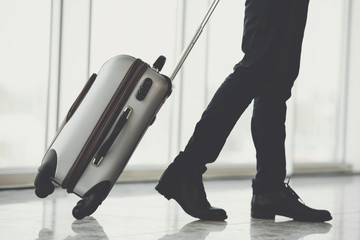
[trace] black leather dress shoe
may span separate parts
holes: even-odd
[[[303,203],[298,195],[291,189],[289,185],[285,183],[283,188],[272,192],[262,193],[255,193],[252,198],[251,205],[251,215],[253,218],[268,219],[274,219],[276,214],[277,215],[288,217],[293,219],[297,221],[320,222],[328,221],[332,219],[331,215],[328,211],[324,210],[319,210],[313,209],[307,206]]]
[[[186,213],[196,218],[204,220],[219,221],[224,221],[227,217],[226,212],[222,209],[211,206],[207,199],[202,180],[202,172],[197,170],[191,169],[181,169],[173,164],[171,164],[166,170],[163,174],[158,184],[155,188],[162,195],[169,200],[172,198],[178,202],[178,203]]]

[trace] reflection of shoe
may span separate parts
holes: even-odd
[[[331,229],[332,225],[328,223],[318,222],[320,223],[298,222],[294,221],[276,222],[272,220],[268,220],[252,219],[250,227],[250,235],[252,240],[274,239],[278,239],[295,240],[302,239],[306,236],[313,234],[324,234],[328,233]]]
[[[104,240],[108,240],[108,238],[104,231],[102,226],[99,224],[95,218],[90,216],[91,217],[85,217],[85,218],[81,220],[77,220],[72,223],[72,229],[77,235],[71,239],[94,239],[95,236],[97,238],[95,239]]]
[[[53,231],[47,228],[44,228],[40,230],[38,236],[39,237],[35,240],[46,240],[44,239],[49,240],[54,239],[54,235]]]
[[[179,167],[172,163],[166,170],[163,174],[156,188],[159,193],[163,195],[169,200],[172,198],[178,202],[185,212],[194,217],[204,220],[222,221],[227,218],[226,212],[222,209],[213,207],[210,204],[207,200],[202,180],[202,176],[203,172],[201,170],[187,169]]]
[[[322,222],[331,220],[332,218],[331,214],[325,210],[319,210],[313,209],[308,207],[300,201],[300,197],[291,189],[289,185],[285,183],[283,188],[279,190],[273,192],[265,193],[255,193],[252,198],[251,205],[251,215],[253,218],[268,219],[274,219],[275,215],[279,215],[287,217],[292,218],[297,221]]]
[[[227,223],[224,221],[220,222],[208,221],[197,220],[197,221],[192,222],[185,225],[180,231],[175,234],[170,235],[166,235],[158,240],[186,239],[190,239],[205,240],[208,235],[212,232],[220,232],[224,230],[225,230]]]

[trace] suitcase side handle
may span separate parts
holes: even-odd
[[[131,114],[133,110],[132,108],[128,106],[124,109],[117,122],[113,130],[106,140],[102,144],[92,160],[92,164],[97,167],[98,166],[99,166],[118,135],[121,131],[125,125]]]

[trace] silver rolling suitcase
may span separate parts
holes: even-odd
[[[160,56],[152,67],[140,59],[125,55],[116,56],[107,61],[101,68],[98,74],[93,74],[88,81],[70,109],[56,136],[46,152],[34,182],[36,195],[41,198],[45,198],[54,191],[54,183],[59,185],[70,193],[74,193],[83,199],[73,208],[73,216],[79,220],[93,213],[106,197],[126,165],[137,145],[148,128],[154,121],[156,114],[171,93],[173,80],[198,38],[219,1],[214,0],[203,20],[190,43],[183,53],[170,78],[159,73],[165,62],[165,57]]]

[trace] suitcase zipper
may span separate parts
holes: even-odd
[[[112,127],[134,89],[136,85],[148,67],[148,65],[139,59],[136,59],[128,70],[116,91],[97,123],[72,166],[63,181],[62,185],[68,192],[72,192],[76,184],[89,164]]]

